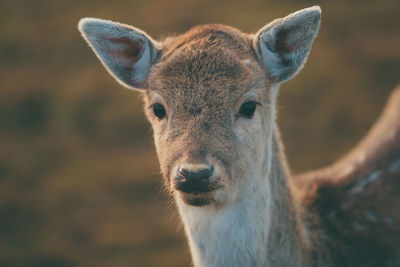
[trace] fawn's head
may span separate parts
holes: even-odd
[[[100,60],[114,78],[124,86],[137,90],[145,94],[145,114],[153,126],[155,143],[166,187],[179,199],[190,205],[201,206],[212,204],[221,205],[232,201],[240,195],[248,181],[270,161],[272,146],[272,137],[275,126],[275,99],[278,85],[296,75],[304,64],[319,27],[320,19],[320,7],[311,7],[272,22],[253,35],[243,33],[233,28],[220,25],[207,25],[195,27],[183,35],[169,38],[161,42],[156,42],[142,31],[130,26],[103,20],[90,18],[81,19],[79,29]]]

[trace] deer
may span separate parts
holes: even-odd
[[[330,166],[298,175],[290,173],[276,120],[277,114],[276,104],[280,85],[295,76],[303,68],[320,26],[321,10],[319,6],[311,6],[271,22],[253,34],[244,33],[235,28],[218,24],[211,24],[196,26],[183,34],[156,41],[143,31],[128,25],[96,18],[82,18],[78,25],[81,34],[109,73],[123,86],[142,93],[144,101],[144,111],[153,129],[155,146],[165,187],[174,199],[188,242],[194,266],[400,266],[400,209],[396,202],[400,191],[400,86],[395,90],[381,117],[364,139],[348,154]]]

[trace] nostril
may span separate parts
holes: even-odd
[[[182,167],[178,169],[178,172],[175,178],[175,189],[187,193],[192,193],[196,194],[202,192],[208,192],[214,189],[213,184],[210,179],[214,174],[214,166],[209,166],[211,167],[201,169],[197,169],[189,168]]]
[[[180,173],[178,174],[187,180],[203,180],[208,181],[212,176],[214,172],[214,168],[213,166],[209,166],[211,167],[199,170],[192,170],[184,168],[179,168],[178,172]]]

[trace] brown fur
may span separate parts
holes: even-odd
[[[233,145],[236,141],[234,134],[230,130],[236,118],[232,116],[232,106],[236,106],[241,95],[251,89],[265,87],[256,75],[263,75],[260,67],[256,65],[246,65],[243,60],[248,59],[255,60],[255,56],[250,44],[249,37],[232,28],[220,25],[205,25],[196,27],[185,34],[168,43],[170,47],[165,47],[159,63],[152,70],[149,76],[149,81],[146,102],[148,107],[153,93],[158,93],[164,98],[167,112],[174,112],[173,118],[170,122],[168,137],[159,145],[168,149],[163,154],[168,156],[167,163],[162,165],[162,170],[167,183],[173,163],[183,158],[189,161],[203,161],[207,152],[214,156],[229,168],[232,162],[236,162],[240,156]],[[155,121],[151,110],[146,109],[146,113],[150,121]],[[154,131],[164,131],[163,127]]]
[[[400,221],[398,205],[400,162],[400,87],[393,96],[383,116],[365,140],[348,156],[331,167],[295,177],[290,176],[275,120],[275,107],[277,84],[291,78],[302,68],[319,27],[320,8],[312,7],[275,21],[263,28],[254,37],[233,28],[221,25],[204,25],[196,27],[182,35],[166,39],[161,44],[154,41],[143,32],[130,26],[94,19],[85,19],[79,26],[100,59],[114,77],[129,88],[139,83],[144,94],[146,116],[153,126],[157,151],[166,188],[174,194],[188,236],[196,266],[246,265],[269,266],[379,266],[400,266]],[[175,185],[177,169],[182,163],[197,166],[213,165],[219,167],[219,173],[209,186],[218,190],[195,195],[181,193]],[[249,93],[259,104],[253,119],[243,119],[238,112]],[[163,104],[166,112],[165,118],[158,119],[153,112],[154,103]],[[134,63],[131,67],[136,73],[129,73],[123,64],[126,58]],[[119,51],[119,41],[132,46]],[[110,58],[109,48],[113,56],[124,57],[121,61]],[[107,37],[102,41],[97,37],[98,32]],[[221,244],[231,248],[223,250]]]
[[[366,137],[346,156],[331,166],[296,176],[291,179],[292,186],[299,202],[304,208],[319,218],[310,223],[309,227],[317,226],[322,229],[326,243],[336,266],[400,266],[400,211],[398,203],[400,191],[400,94],[400,85],[394,91],[387,104],[382,115]]]

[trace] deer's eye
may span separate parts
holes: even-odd
[[[258,102],[252,101],[248,101],[244,103],[243,103],[240,108],[238,115],[239,116],[247,118],[247,119],[251,119],[253,116],[255,112],[257,104],[259,104]]]
[[[163,105],[159,103],[156,103],[152,105],[154,115],[159,119],[163,119],[166,115],[166,111]]]

